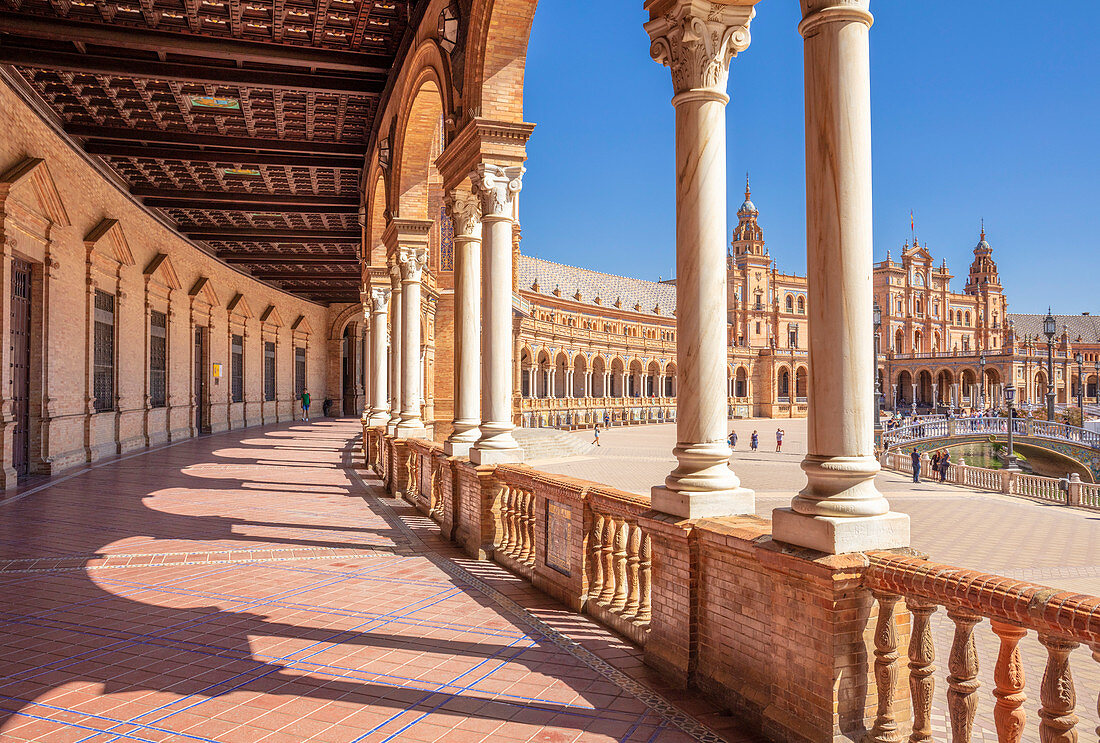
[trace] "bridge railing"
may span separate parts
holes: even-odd
[[[884,448],[888,449],[918,440],[980,434],[1007,435],[1009,422],[1007,418],[1001,417],[962,418],[954,419],[938,416],[924,416],[907,425],[884,432],[882,439]],[[1014,435],[1044,438],[1100,449],[1100,433],[1062,423],[1014,418],[1012,422]]]

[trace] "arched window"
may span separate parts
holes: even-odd
[[[787,295],[785,301],[785,307],[787,312],[789,313],[793,312],[794,306],[794,301],[792,295]]]
[[[965,325],[969,327],[971,324],[971,316],[970,312],[966,312],[965,315]]]
[[[784,368],[780,371],[778,383],[778,395],[780,399],[788,399],[790,395],[790,373],[788,369]]]
[[[797,301],[798,311],[799,314],[805,314],[805,299],[803,296],[799,296]]]

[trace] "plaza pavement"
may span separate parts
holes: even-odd
[[[935,561],[1003,575],[1100,597],[1100,513],[925,481],[917,486],[907,476],[883,471],[876,482],[895,510],[911,515],[912,545]],[[769,519],[772,509],[786,506],[806,481],[799,465],[807,447],[807,420],[748,419],[729,422],[739,437],[731,462],[743,485],[756,491],[757,515]],[[631,492],[648,493],[651,486],[661,483],[674,466],[675,424],[616,428],[601,433],[601,446],[588,456],[534,463],[541,470],[610,484]],[[1097,695],[1100,690],[1100,669],[1086,648],[1078,648],[1070,657],[1076,682],[1081,735],[1088,738],[1098,725]],[[981,667],[982,694],[976,740],[996,741],[992,713],[993,668],[999,644],[984,620],[975,630]],[[1037,700],[1046,654],[1033,632],[1020,644],[1028,680],[1028,727],[1023,740],[1038,740]],[[946,738],[946,664],[953,626],[942,609],[932,617],[938,665],[936,696],[937,740]],[[782,454],[775,452],[775,431],[781,426],[786,432]],[[754,453],[748,450],[752,430],[760,432],[760,449]],[[580,431],[570,434],[591,442],[592,431]]]

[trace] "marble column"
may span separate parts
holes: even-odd
[[[513,340],[512,335],[513,260],[512,251],[516,198],[522,187],[522,177],[525,170],[522,166],[503,167],[482,163],[471,176],[475,192],[481,200],[483,231],[482,256],[482,412],[479,439],[469,454],[473,464],[497,464],[523,461],[524,452],[513,436],[512,407]]]
[[[909,516],[890,512],[888,502],[873,483],[880,467],[874,456],[872,229],[871,115],[868,35],[873,20],[865,0],[803,0],[803,19],[799,29],[804,38],[808,285],[809,303],[809,381],[808,452],[802,464],[808,482],[789,508],[773,511],[774,539],[832,554],[909,546]]]
[[[367,425],[376,426],[387,425],[389,418],[387,391],[387,329],[386,316],[391,290],[383,287],[372,288],[369,298],[369,305],[371,316],[371,371],[372,399]]]
[[[731,58],[750,45],[749,25],[756,12],[753,3],[732,5],[704,0],[649,0],[650,21],[644,25],[652,40],[651,56],[671,68],[675,95],[672,100],[676,115],[676,165],[677,369],[685,381],[677,417],[677,443],[673,451],[679,463],[661,486],[653,487],[651,499],[653,509],[685,518],[754,513],[755,498],[729,467],[730,450],[727,444],[727,405],[723,394],[727,360],[726,211],[726,86]]]
[[[395,435],[405,439],[427,438],[428,434],[421,416],[422,368],[421,349],[421,281],[428,254],[425,245],[401,245],[398,250],[397,261],[401,274],[402,296],[402,328],[401,411]]]
[[[389,377],[390,399],[390,417],[387,423],[387,433],[393,436],[400,420],[401,404],[401,391],[403,351],[403,340],[401,331],[402,321],[402,288],[399,269],[395,257],[389,259],[389,268],[391,283],[390,338],[390,373]]]
[[[454,324],[454,418],[452,422],[452,432],[444,444],[445,453],[452,456],[468,457],[471,448],[479,439],[480,409],[480,365],[481,321],[480,314],[482,226],[479,199],[468,191],[456,189],[446,197],[447,210],[454,224],[455,307]]]

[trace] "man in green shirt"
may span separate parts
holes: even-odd
[[[309,423],[309,410],[311,399],[310,394],[304,389],[301,396],[301,402],[305,421]]]

